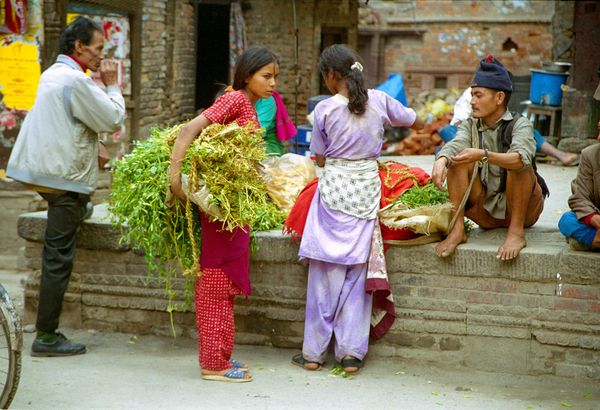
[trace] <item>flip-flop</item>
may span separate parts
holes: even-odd
[[[347,373],[356,373],[364,366],[363,361],[359,359],[354,357],[352,357],[348,358],[342,359],[341,363],[343,370]],[[356,368],[356,370],[348,371],[347,369],[350,368]]]
[[[232,358],[229,361],[230,364],[235,368],[239,369],[243,371],[247,371],[249,370],[249,366],[238,361]]]
[[[316,371],[321,370],[322,364],[323,363],[309,361],[303,358],[302,352],[298,354],[294,355],[291,360],[292,364],[299,366],[308,371]],[[314,369],[304,367],[308,364],[315,364],[318,366]]]
[[[205,380],[216,381],[230,382],[235,383],[240,383],[249,382],[253,380],[252,376],[246,379],[246,372],[238,368],[233,368],[229,369],[224,375],[210,374],[202,374],[201,378]]]

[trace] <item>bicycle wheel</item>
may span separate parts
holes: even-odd
[[[19,334],[20,328],[17,322],[19,320],[17,316],[12,316],[10,312],[12,305],[5,292],[3,288],[0,291],[2,294],[0,310],[0,388],[1,392],[0,399],[0,408],[5,409],[9,407],[16,393],[20,379],[21,369],[21,352],[16,339],[22,336]]]

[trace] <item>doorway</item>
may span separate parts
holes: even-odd
[[[321,43],[319,55],[321,54],[324,49],[334,44],[347,44],[348,38],[348,32],[347,28],[343,27],[337,27],[321,26]],[[319,76],[320,80],[319,89],[319,94],[326,95],[330,93],[322,77],[323,76]]]
[[[198,4],[197,9],[197,20],[198,24],[197,35],[196,81],[196,101],[195,106],[196,110],[207,108],[213,103],[216,95],[228,81],[229,65],[229,34],[230,4]]]

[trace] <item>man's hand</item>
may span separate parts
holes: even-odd
[[[99,71],[101,79],[105,86],[117,85],[118,75],[118,66],[117,62],[113,60],[106,59],[102,60]]]
[[[109,154],[106,148],[102,143],[98,143],[98,165],[100,169],[104,169],[104,167],[110,160],[111,159]]]
[[[451,156],[451,161],[456,164],[469,164],[478,161],[482,160],[484,156],[484,150],[480,149],[470,148],[466,148],[457,155],[452,157]]]
[[[445,189],[443,185],[446,179],[447,171],[447,167],[448,159],[445,157],[441,157],[435,161],[433,166],[432,173],[432,180],[435,186],[440,190],[445,191]]]

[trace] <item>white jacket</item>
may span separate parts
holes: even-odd
[[[113,132],[119,129],[125,117],[125,103],[118,86],[107,87],[106,93],[86,75],[75,61],[66,55],[59,55],[55,64],[48,68],[41,76],[34,105],[25,118],[8,162],[7,176],[25,183],[55,189],[88,194],[95,190],[98,177],[98,132]]]

